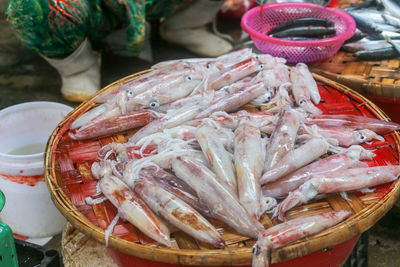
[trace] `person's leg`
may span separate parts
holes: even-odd
[[[81,102],[87,100],[97,92],[100,88],[100,80],[101,78],[100,73],[101,57],[100,53],[93,51],[90,43],[88,39],[85,39],[73,53],[62,59],[50,58],[43,56],[44,59],[57,70],[61,77],[62,83],[61,92],[64,98],[72,102]]]
[[[78,0],[80,1],[44,0],[11,0],[8,7],[6,14],[7,19],[15,30],[16,35],[29,49],[38,53],[48,61],[60,74],[62,78],[62,86],[61,91],[64,97],[71,101],[80,102],[86,100],[100,88],[100,54],[92,51],[91,46],[87,38],[90,34],[90,29],[95,24],[102,20],[100,10],[94,5],[94,1]],[[91,35],[104,35],[100,30]]]
[[[193,52],[202,56],[213,57],[227,53],[232,49],[232,45],[230,43],[208,31],[206,25],[210,23],[216,15],[224,2],[223,0],[193,0],[192,2],[172,15],[166,18],[160,26],[160,34],[163,39],[169,42],[184,46],[184,47]]]

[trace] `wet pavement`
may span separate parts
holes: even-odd
[[[59,90],[61,83],[58,73],[44,60],[38,55],[27,50],[14,36],[12,31],[3,17],[5,5],[6,1],[0,0],[0,109],[16,104],[31,101],[51,101],[60,102],[75,107],[79,104],[69,102],[63,99]],[[196,56],[183,49],[168,44],[159,39],[155,34],[152,39],[153,63],[135,58],[118,56],[110,53],[108,48],[103,46],[102,61],[102,87],[130,74],[147,69],[153,64],[157,62],[170,59],[194,57]],[[400,266],[400,205],[395,207],[385,216],[370,230],[369,239],[368,266],[387,267],[395,267]],[[60,240],[59,235],[46,246],[59,249]]]
[[[378,267],[396,267],[400,266],[400,205],[398,204],[392,208],[375,226],[371,228],[369,238],[369,249],[368,254],[369,266]]]

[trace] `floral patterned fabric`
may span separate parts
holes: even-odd
[[[6,13],[6,17],[14,29],[18,38],[30,49],[44,56],[52,58],[65,58],[78,48],[85,38],[89,38],[93,42],[99,41],[116,28],[127,27],[126,53],[130,55],[139,55],[145,38],[145,27],[146,19],[157,19],[172,13],[187,0],[82,0],[11,0]]]

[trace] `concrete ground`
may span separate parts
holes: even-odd
[[[63,99],[59,90],[61,83],[58,73],[39,56],[26,49],[14,36],[12,31],[3,18],[4,10],[7,1],[0,0],[0,109],[16,104],[31,101],[52,101],[64,103],[73,106],[77,106],[77,103],[71,103]],[[395,267],[400,266],[400,207],[393,209],[385,216],[370,230],[369,241],[369,266]],[[114,55],[104,50],[102,58],[102,87],[112,82],[128,75],[148,68],[153,64],[160,61],[171,59],[194,57],[196,56],[183,49],[165,43],[155,36],[152,41],[152,47],[154,59],[152,63],[135,58],[123,57]],[[48,246],[54,248],[59,248],[60,237],[56,237]],[[239,23],[232,23],[237,27]]]

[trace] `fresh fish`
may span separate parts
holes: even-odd
[[[385,41],[379,40],[373,40],[363,39],[359,41],[351,43],[347,43],[342,46],[342,50],[349,52],[355,53],[356,52],[366,50],[372,50],[377,49],[388,48],[392,47],[392,45]],[[400,40],[398,43],[400,44]]]
[[[400,54],[400,48],[399,44],[395,43],[397,42],[392,41],[390,37],[388,36],[386,36],[386,41],[393,46],[393,47],[397,52],[398,53]]]
[[[393,47],[390,47],[386,48],[376,49],[359,51],[355,53],[354,52],[354,56],[361,60],[374,61],[376,61],[388,59],[398,58],[400,55],[397,50]]]
[[[356,42],[362,39],[367,36],[367,35],[361,32],[360,30],[356,29],[356,31],[353,36],[349,39],[345,41],[345,45],[347,43],[351,43]]]
[[[375,6],[377,4],[376,1],[377,0],[370,0],[368,1],[364,1],[360,3],[348,6],[349,7],[344,8],[344,11],[349,11],[360,10],[371,7],[371,6]]]
[[[368,35],[379,35],[382,31],[382,30],[378,28],[378,27],[373,21],[366,19],[355,12],[346,12],[351,16],[352,16],[356,23],[357,28],[364,33]]]
[[[387,36],[388,37],[394,40],[399,40],[400,38],[400,33],[398,32],[386,31],[382,31],[380,34],[376,35],[372,35],[367,37],[368,39],[373,40],[386,40]]]
[[[295,27],[304,26],[317,26],[330,27],[335,26],[333,22],[326,19],[321,18],[307,17],[301,17],[303,18],[298,18],[291,20],[285,22],[275,27],[268,32],[268,35],[283,31],[284,30]]]
[[[393,15],[388,14],[384,14],[386,13],[382,14],[382,18],[383,17],[385,22],[388,24],[393,26],[397,28],[400,28],[400,18],[392,16]]]
[[[377,26],[384,32],[389,32],[398,33],[400,30],[399,28],[391,25],[379,23],[376,23]]]
[[[385,10],[394,16],[398,18],[400,18],[400,2],[399,4],[398,0],[379,0],[383,5],[385,8]]]
[[[361,10],[353,11],[352,14],[355,14],[367,20],[373,21],[374,23],[385,24],[386,24],[384,19],[382,16],[383,12],[379,11],[375,9],[363,9]]]
[[[334,27],[310,26],[301,26],[303,27],[290,28],[283,31],[278,32],[271,35],[273,37],[279,38],[288,37],[317,37],[327,35],[331,35],[336,33],[336,29]]]
[[[393,11],[391,10],[386,10],[366,9],[363,10],[352,11],[354,14],[360,18],[363,18],[365,23],[371,21],[376,24],[377,27],[383,31],[381,34],[374,33],[367,37],[370,39],[377,40],[383,40],[388,36],[393,39],[400,39],[399,29],[400,27],[400,19],[399,14],[395,13],[396,17],[386,11]],[[384,1],[387,3],[393,3],[393,7],[397,7],[398,10],[400,10],[399,3],[396,4],[396,1]],[[383,1],[379,0],[380,4]]]

